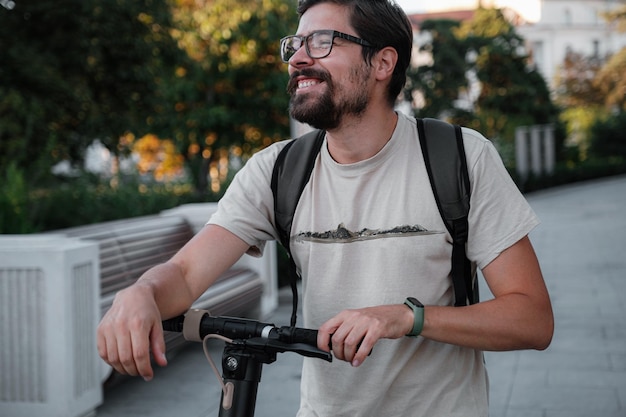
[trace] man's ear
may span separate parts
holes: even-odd
[[[385,80],[391,77],[393,73],[398,60],[398,54],[396,50],[391,47],[385,47],[379,51],[373,58],[372,61],[375,71],[376,79],[380,81]]]

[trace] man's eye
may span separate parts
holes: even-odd
[[[312,46],[315,48],[320,49],[328,49],[331,45],[332,43],[332,39],[316,39]]]

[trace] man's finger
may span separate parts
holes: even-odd
[[[120,337],[118,334],[117,343],[117,350],[119,366],[123,369],[123,373],[133,376],[137,376],[138,372],[133,355],[132,335],[133,334],[129,333]]]
[[[153,372],[151,364],[149,346],[149,339],[147,334],[143,332],[139,332],[135,331],[130,333],[129,337],[131,345],[131,355],[132,361],[127,365],[130,369],[134,368],[135,373],[131,375],[139,375],[147,381],[151,380],[153,376]]]
[[[163,332],[161,322],[154,325],[150,334],[150,344],[153,355],[156,362],[159,366],[167,366],[166,349]]]

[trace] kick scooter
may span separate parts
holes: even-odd
[[[263,364],[270,364],[276,361],[277,353],[292,352],[308,357],[317,358],[332,362],[331,354],[317,348],[317,330],[286,326],[280,327],[254,320],[230,317],[212,317],[207,310],[190,310],[184,315],[163,321],[163,330],[183,333],[185,340],[202,342],[206,352],[205,342],[209,338],[216,338],[226,341],[222,358],[222,391],[220,404],[219,417],[254,417],[257,393]],[[209,357],[212,367],[217,371]]]

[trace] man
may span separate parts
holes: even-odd
[[[493,146],[478,133],[464,128],[464,139],[472,188],[468,256],[482,271],[495,299],[464,307],[454,307],[450,276],[451,239],[439,214],[422,160],[414,119],[395,113],[392,106],[405,81],[412,41],[411,26],[402,10],[390,0],[303,0],[299,6],[300,20],[297,35],[281,40],[281,57],[289,63],[291,104],[290,113],[299,120],[328,131],[309,183],[302,194],[293,222],[292,251],[303,280],[304,327],[319,328],[318,348],[328,350],[330,340],[336,361],[330,364],[314,359],[304,359],[299,416],[486,416],[488,388],[482,350],[546,349],[553,334],[553,319],[550,301],[535,253],[527,235],[539,222],[507,174]],[[161,320],[183,313],[218,276],[249,250],[262,250],[264,241],[276,238],[270,180],[275,158],[285,144],[280,142],[256,154],[238,175],[220,203],[219,209],[204,229],[167,263],[151,269],[134,285],[120,292],[98,329],[98,346],[101,356],[121,372],[151,378],[150,347],[158,364],[166,365]],[[381,231],[358,239],[340,239],[329,232],[339,225],[353,231],[368,229]],[[402,303],[408,297],[415,297],[425,305],[420,316]],[[406,233],[385,233],[407,224]]]

